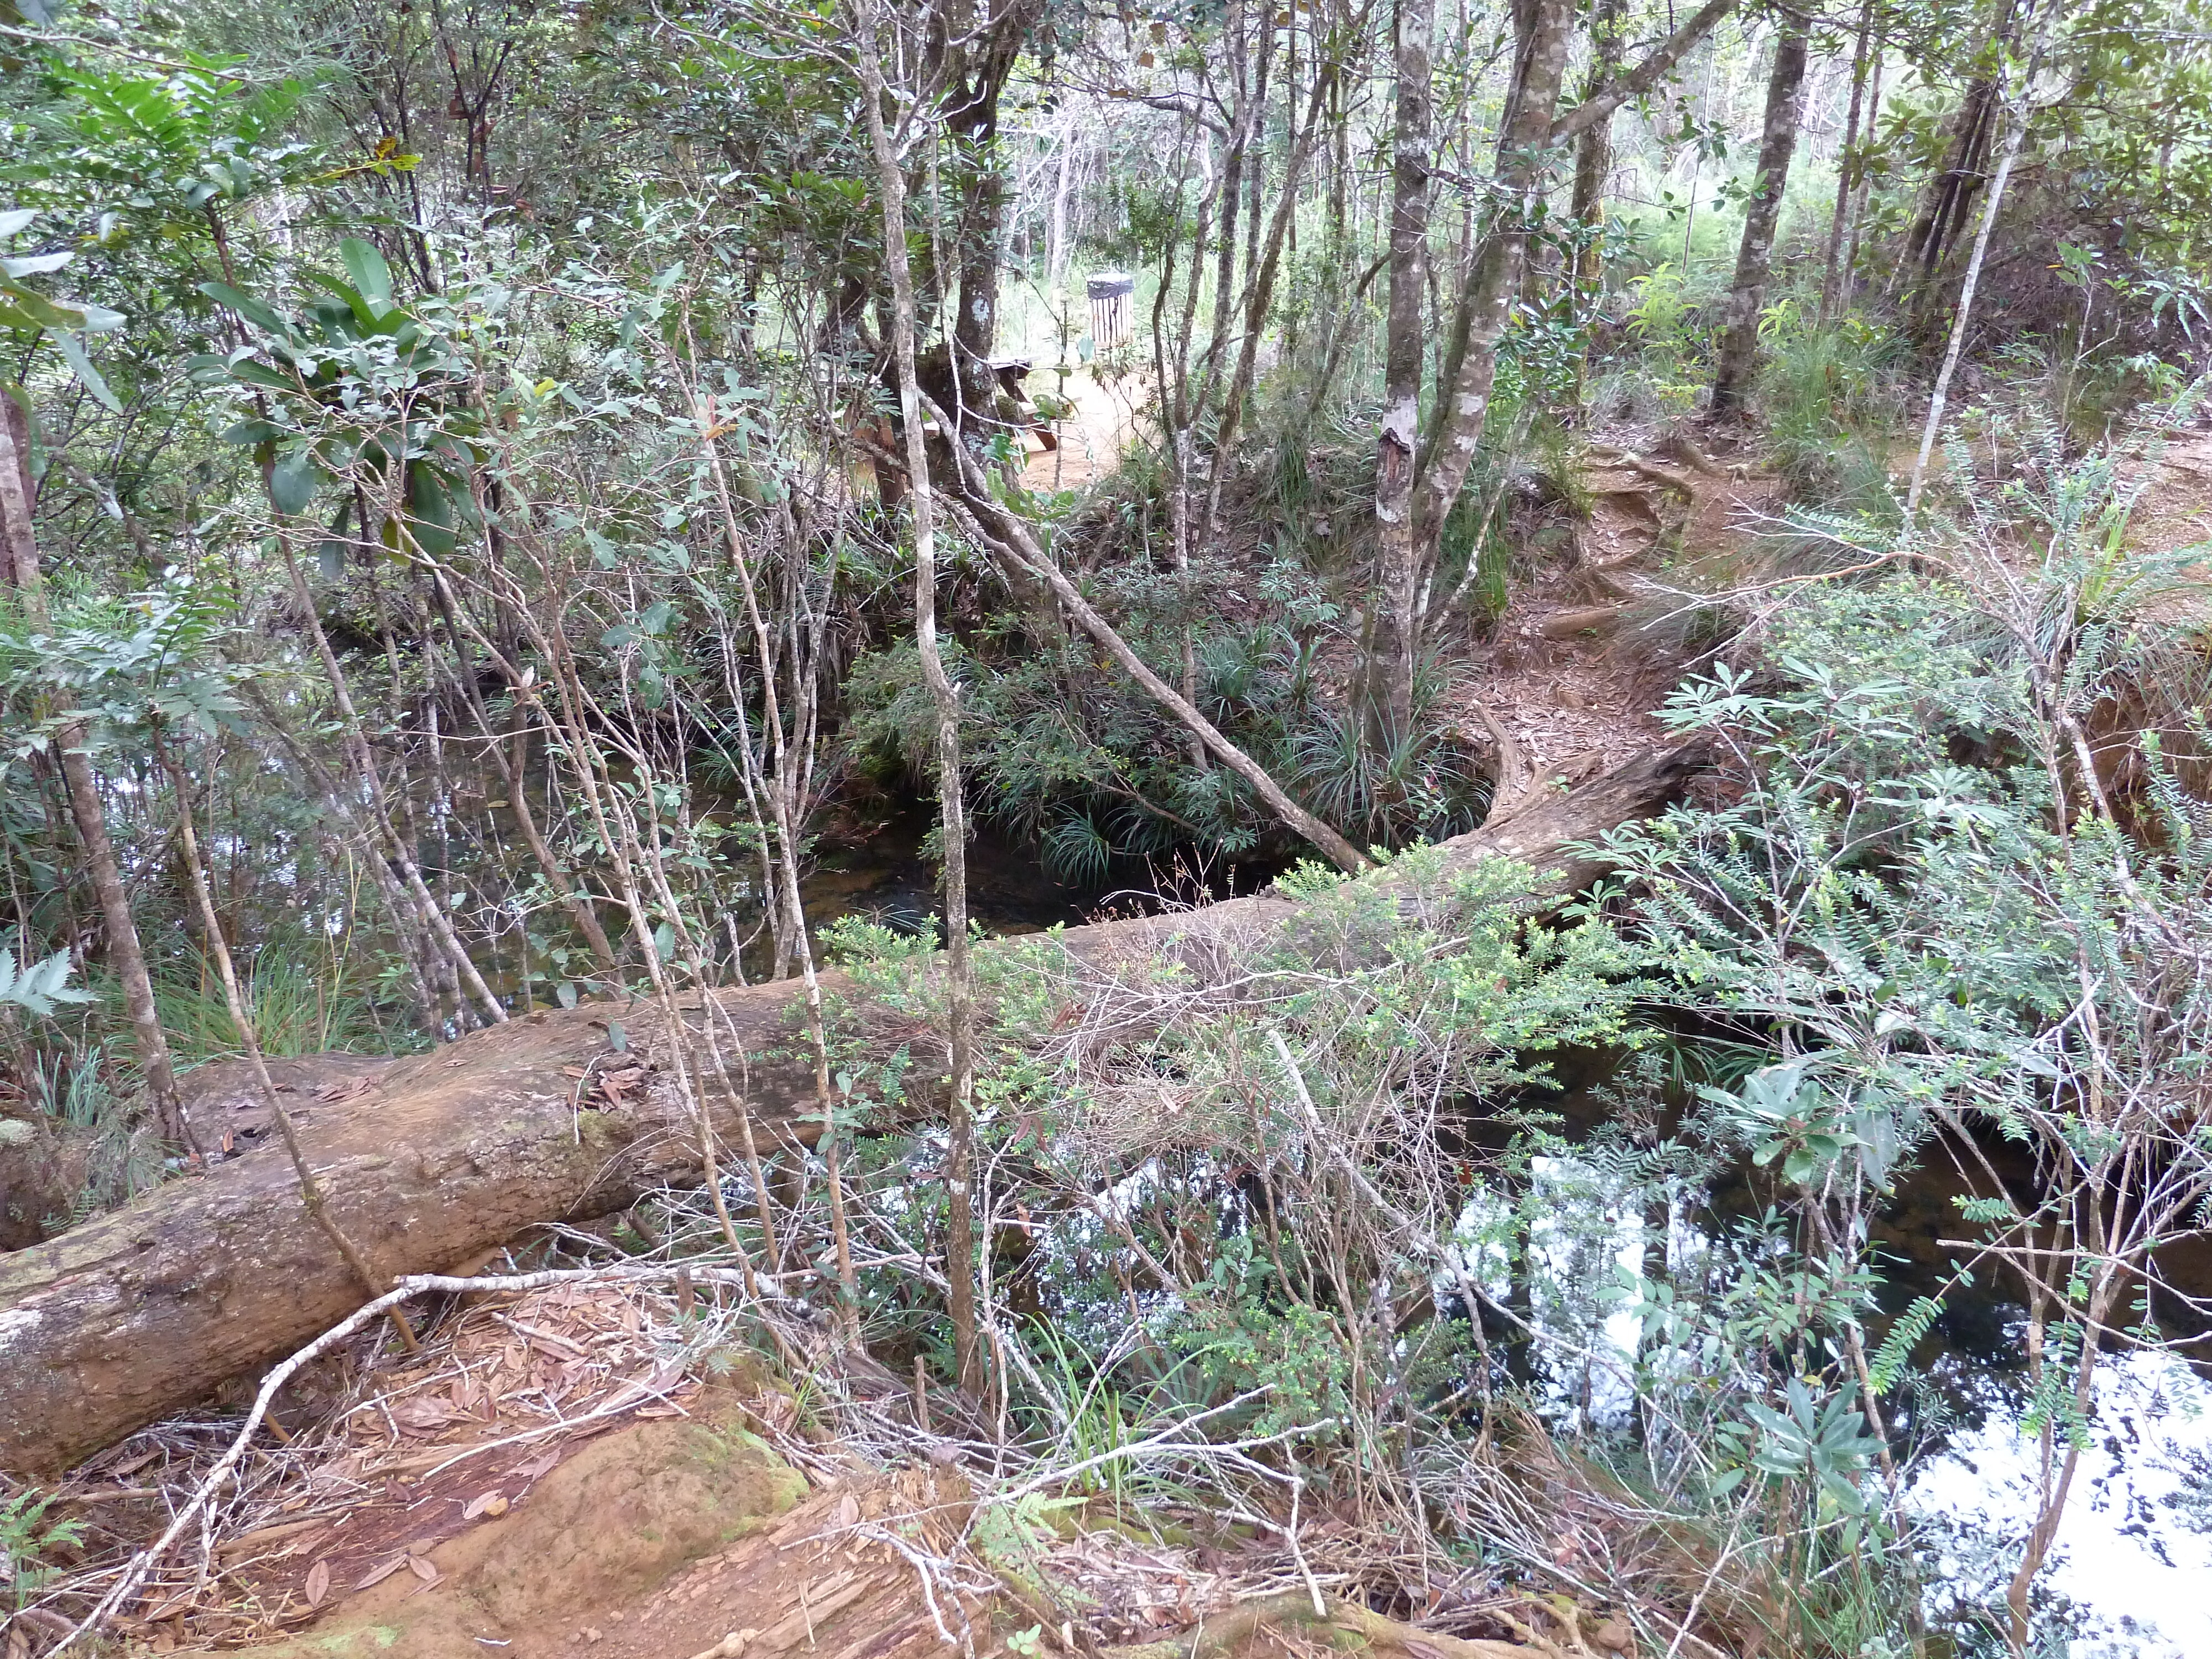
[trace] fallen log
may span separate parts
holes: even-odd
[[[664,1070],[611,1092],[598,1080],[683,1041],[696,1054],[702,1001],[684,1004],[687,1033],[671,1033],[653,1005],[593,1004],[518,1018],[427,1054],[402,1059],[301,1107],[302,1143],[339,1224],[383,1276],[441,1271],[477,1257],[540,1223],[607,1214],[659,1186],[698,1182],[702,1167],[693,1109]],[[357,1280],[303,1209],[283,1150],[260,1147],[35,1246],[0,1257],[0,1471],[46,1475],[275,1360],[346,1316],[363,1300]],[[798,981],[714,992],[716,1029],[739,1097],[708,1090],[708,1109],[725,1150],[738,1139],[743,1115],[767,1145],[811,1137],[799,1121],[816,1110],[811,1066],[791,1025]],[[1655,811],[1677,795],[1696,760],[1672,750],[1652,754],[1445,845],[1453,865],[1500,855],[1554,869],[1576,885],[1595,872],[1564,848]],[[1061,945],[1081,960],[1101,963],[1261,939],[1295,920],[1295,902],[1262,895],[1168,915],[1094,924],[1060,933]]]

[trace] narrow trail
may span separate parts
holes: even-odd
[[[1071,415],[1052,424],[1059,447],[1054,450],[1032,449],[1024,466],[1022,483],[1033,494],[1073,489],[1089,485],[1114,471],[1133,436],[1137,412],[1150,395],[1151,377],[1138,373],[1103,377],[1095,366],[1086,366],[1068,377],[1063,388],[1049,370],[1032,371],[1028,388],[1032,397],[1040,392],[1064,398],[1073,406]]]
[[[1668,592],[1670,575],[1693,568],[1710,575],[1747,562],[1760,525],[1777,509],[1780,481],[1757,471],[1721,468],[1697,452],[1687,460],[1658,460],[1632,449],[1594,443],[1578,463],[1577,482],[1589,507],[1557,556],[1540,560],[1532,579],[1516,586],[1489,640],[1477,648],[1462,682],[1466,724],[1488,732],[1501,750],[1500,797],[1492,812],[1510,813],[1547,793],[1577,785],[1666,740],[1654,712],[1692,653],[1682,602]]]

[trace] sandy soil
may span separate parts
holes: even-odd
[[[1054,424],[1059,449],[1031,454],[1024,472],[1024,486],[1033,492],[1076,489],[1090,483],[1115,468],[1133,431],[1136,410],[1150,394],[1150,376],[1133,373],[1103,380],[1093,366],[1085,366],[1068,378],[1063,392],[1049,371],[1034,371],[1024,384],[1029,392],[1064,396],[1075,405],[1073,416]]]

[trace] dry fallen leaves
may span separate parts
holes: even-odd
[[[356,1590],[365,1590],[379,1583],[406,1566],[411,1557],[404,1553],[387,1560],[368,1573],[356,1585]]]
[[[331,1571],[326,1559],[318,1559],[311,1567],[306,1577],[303,1591],[307,1605],[312,1608],[319,1607],[328,1595]]]

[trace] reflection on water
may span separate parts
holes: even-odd
[[[987,823],[972,823],[967,864],[969,915],[988,934],[1001,936],[1037,932],[1058,924],[1075,925],[1106,915],[1155,912],[1165,902],[1185,903],[1256,890],[1281,872],[1281,865],[1262,861],[1217,866],[1187,850],[1140,866],[1135,860],[1117,860],[1109,881],[1097,885],[1056,879],[1034,846],[1015,842]],[[843,917],[854,916],[906,933],[920,932],[943,911],[939,862],[933,854],[933,805],[909,804],[856,834],[848,830],[823,850],[802,884],[809,926],[817,928]]]
[[[2168,1352],[2106,1354],[2055,1547],[2034,1591],[2039,1630],[2063,1632],[2054,1652],[2072,1659],[2212,1659],[2212,1370]],[[1480,1194],[1461,1216],[1459,1259],[1480,1293],[1528,1320],[1538,1334],[1525,1376],[1553,1423],[1568,1430],[1630,1428],[1637,1411],[1638,1364],[1654,1364],[1644,1327],[1606,1288],[1644,1273],[1688,1286],[1719,1263],[1714,1212],[1683,1197],[1647,1208],[1648,1189],[1597,1159],[1552,1155],[1531,1160],[1520,1282],[1510,1267],[1516,1203],[1500,1193]],[[1956,1633],[1961,1652],[2002,1651],[1992,1632],[1975,1632],[1976,1611],[1998,1610],[2040,1505],[2038,1437],[2027,1427],[2024,1311],[1990,1288],[1950,1287],[1944,1315],[1913,1357],[1922,1372],[1893,1403],[1891,1428],[1917,1448],[1905,1504],[1928,1540],[1923,1563],[1930,1625]],[[1938,1172],[1906,1175],[1876,1234],[1889,1310],[1942,1286],[1937,1266],[1957,1254],[1939,1240],[1956,1235],[1955,1182]],[[1458,1304],[1449,1273],[1437,1282],[1438,1300]],[[2168,1261],[2167,1275],[2184,1291],[2207,1288],[2183,1279]],[[2195,1328],[2165,1332],[2182,1342],[2204,1334]]]
[[[2094,1407],[2041,1594],[2068,1612],[2077,1633],[2064,1650],[2070,1659],[2203,1659],[2212,1653],[2212,1382],[2174,1355],[2149,1352],[2107,1356],[2097,1374]],[[1954,1430],[1941,1454],[1922,1466],[1911,1482],[1908,1506],[1943,1545],[1929,1577],[1930,1613],[1939,1618],[1960,1605],[2001,1603],[2010,1570],[2039,1507],[2039,1449],[2035,1436],[2022,1430],[2021,1391],[2012,1383],[1978,1388],[1978,1378],[1966,1374],[1951,1379],[1960,1395],[1982,1396],[1978,1422]]]

